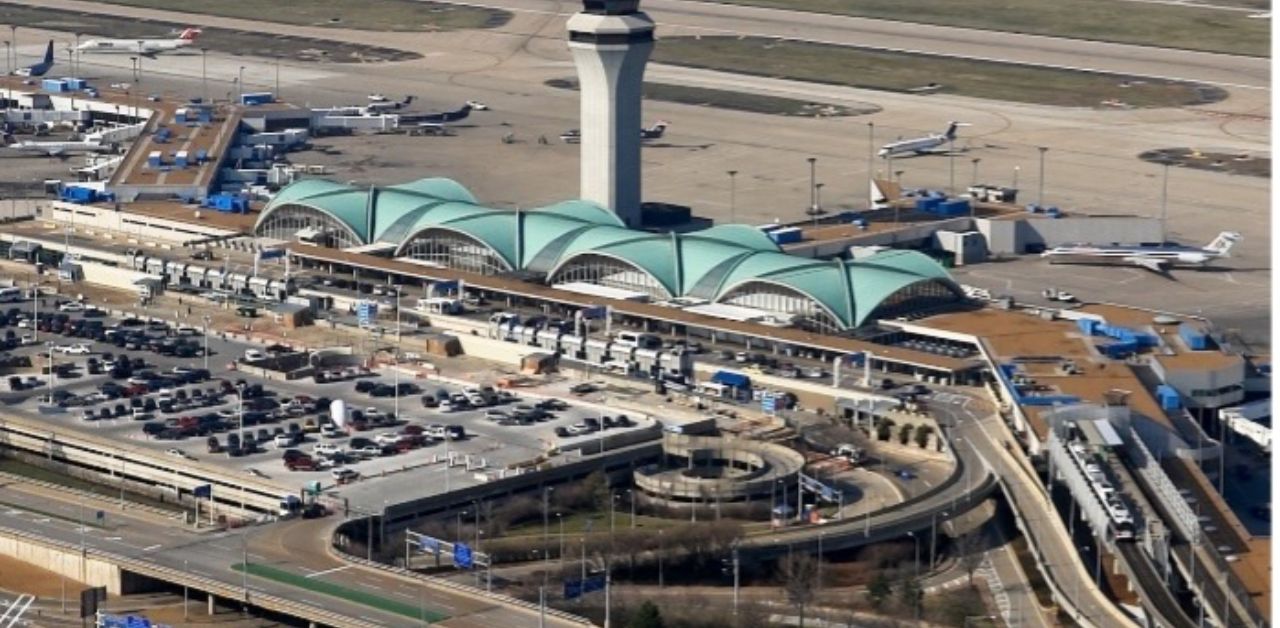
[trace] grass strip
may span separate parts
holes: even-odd
[[[430,31],[493,28],[505,25],[513,15],[507,11],[467,5],[415,0],[363,0],[356,2],[349,0],[280,0],[270,3],[270,10],[265,10],[261,0],[219,0],[215,2],[182,4],[179,8],[170,0],[96,0],[100,3],[171,11],[180,8],[183,12],[296,25],[379,31]]]
[[[922,94],[950,94],[983,99],[1072,107],[1144,108],[1198,105],[1225,99],[1228,93],[1219,88],[1192,83],[989,61],[985,61],[761,37],[705,36],[664,38],[654,49],[653,60],[666,64],[867,89]]]
[[[424,620],[432,624],[449,618],[449,615],[416,605],[404,603],[316,578],[309,578],[305,576],[273,567],[255,563],[248,563],[247,570],[249,574],[284,584],[301,588],[369,607],[418,620]],[[246,571],[245,563],[232,564],[232,569],[236,571]]]
[[[1270,19],[1250,18],[1248,11],[1230,11],[1165,3],[1110,0],[974,0],[812,0],[719,0],[724,3],[917,23],[1172,48],[1266,57],[1270,48]],[[1224,4],[1263,11],[1270,9],[1266,0],[1235,0]]]

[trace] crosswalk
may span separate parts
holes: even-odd
[[[1007,591],[988,555],[976,571],[974,575],[979,575],[986,581],[1000,616],[1004,618],[1006,625],[1012,626],[1012,606]]]

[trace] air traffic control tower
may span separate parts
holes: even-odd
[[[568,19],[569,45],[577,70],[580,87],[580,155],[581,197],[609,208],[629,227],[640,227],[641,179],[641,106],[644,69],[653,47],[654,22],[638,8],[639,0],[584,0],[584,10]]]

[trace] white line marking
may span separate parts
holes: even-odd
[[[161,547],[162,547],[162,544],[156,544],[143,548],[143,551],[152,551]]]
[[[349,569],[351,565],[342,566],[333,568],[326,570],[311,573],[305,576],[307,578],[312,578]]]

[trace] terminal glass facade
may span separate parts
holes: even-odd
[[[843,330],[843,326],[821,305],[813,299],[793,289],[766,282],[747,282],[735,288],[718,300],[720,303],[778,313],[782,315],[794,317],[795,326],[809,331],[828,334],[837,334]]]
[[[666,288],[649,273],[632,264],[610,256],[594,254],[584,254],[575,257],[566,263],[549,279],[548,283],[553,284],[583,282],[619,289],[648,294],[655,300],[666,300],[673,297]]]
[[[440,229],[430,229],[418,233],[404,244],[399,255],[414,259],[427,261],[452,269],[489,275],[511,271],[510,265],[487,245],[471,237],[452,231]]]
[[[324,212],[310,207],[299,205],[290,205],[269,213],[255,231],[258,236],[285,241],[298,241],[298,232],[307,229],[322,231],[327,234],[328,244],[336,248],[347,248],[359,246],[363,244],[347,225]]]

